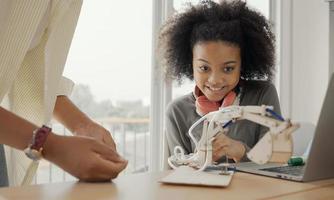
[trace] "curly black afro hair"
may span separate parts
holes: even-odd
[[[176,79],[181,83],[184,77],[193,80],[192,56],[192,50],[195,44],[199,42],[212,41],[222,41],[230,43],[232,45],[237,45],[241,50],[241,57],[242,61],[241,72],[241,79],[248,80],[265,79],[271,82],[274,71],[275,55],[275,37],[271,30],[271,26],[268,20],[260,13],[247,7],[246,3],[241,1],[221,1],[219,4],[212,1],[203,1],[195,6],[190,6],[185,12],[174,14],[164,25],[161,30],[159,37],[159,50],[162,62],[166,69],[166,75],[170,78]]]

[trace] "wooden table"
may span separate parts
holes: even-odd
[[[239,172],[235,174],[231,183],[227,188],[200,187],[190,186],[168,185],[159,183],[158,180],[169,172],[162,172],[158,173],[147,173],[121,176],[111,183],[93,183],[71,182],[47,184],[19,187],[0,188],[0,200],[4,200],[21,199],[28,200],[32,199],[37,200],[41,199],[54,200],[68,199],[75,200],[95,199],[96,200],[112,199],[127,200],[174,200],[179,199],[188,200],[199,200],[208,199],[212,200],[233,199],[309,199],[334,199],[334,179],[305,183],[301,183],[260,176],[243,173]]]

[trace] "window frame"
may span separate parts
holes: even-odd
[[[163,134],[164,136],[165,112],[167,104],[171,101],[172,87],[172,83],[167,81],[166,80],[162,68],[159,64],[158,59],[158,52],[156,51],[158,43],[158,37],[160,28],[164,22],[168,17],[174,13],[173,4],[173,0],[154,0],[153,2],[152,29],[153,27],[152,36],[152,58],[151,83],[151,99],[150,122],[150,160],[149,171],[159,171],[163,169],[163,163],[162,163],[164,151],[163,147],[164,141]]]

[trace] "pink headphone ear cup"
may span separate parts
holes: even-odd
[[[232,105],[235,100],[237,95],[236,94],[234,91],[232,91],[228,93],[225,97],[222,104],[222,107],[226,107]]]
[[[206,96],[202,94],[198,87],[196,86],[194,91],[194,95],[196,99],[195,104],[196,108],[196,112],[201,116],[202,116],[210,112],[219,110],[220,107],[225,107],[229,106],[233,104],[237,96],[235,92],[233,91],[231,91],[225,96],[223,101],[222,104],[215,102],[210,101]]]
[[[200,96],[196,99],[196,103],[199,109],[200,110],[206,114],[206,113],[218,110],[220,106],[220,104],[216,102],[213,102],[209,100],[203,95],[204,96]]]

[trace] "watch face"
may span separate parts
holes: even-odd
[[[35,161],[40,160],[42,156],[41,152],[38,151],[34,149],[28,148],[27,147],[24,151],[26,155],[26,156]]]

